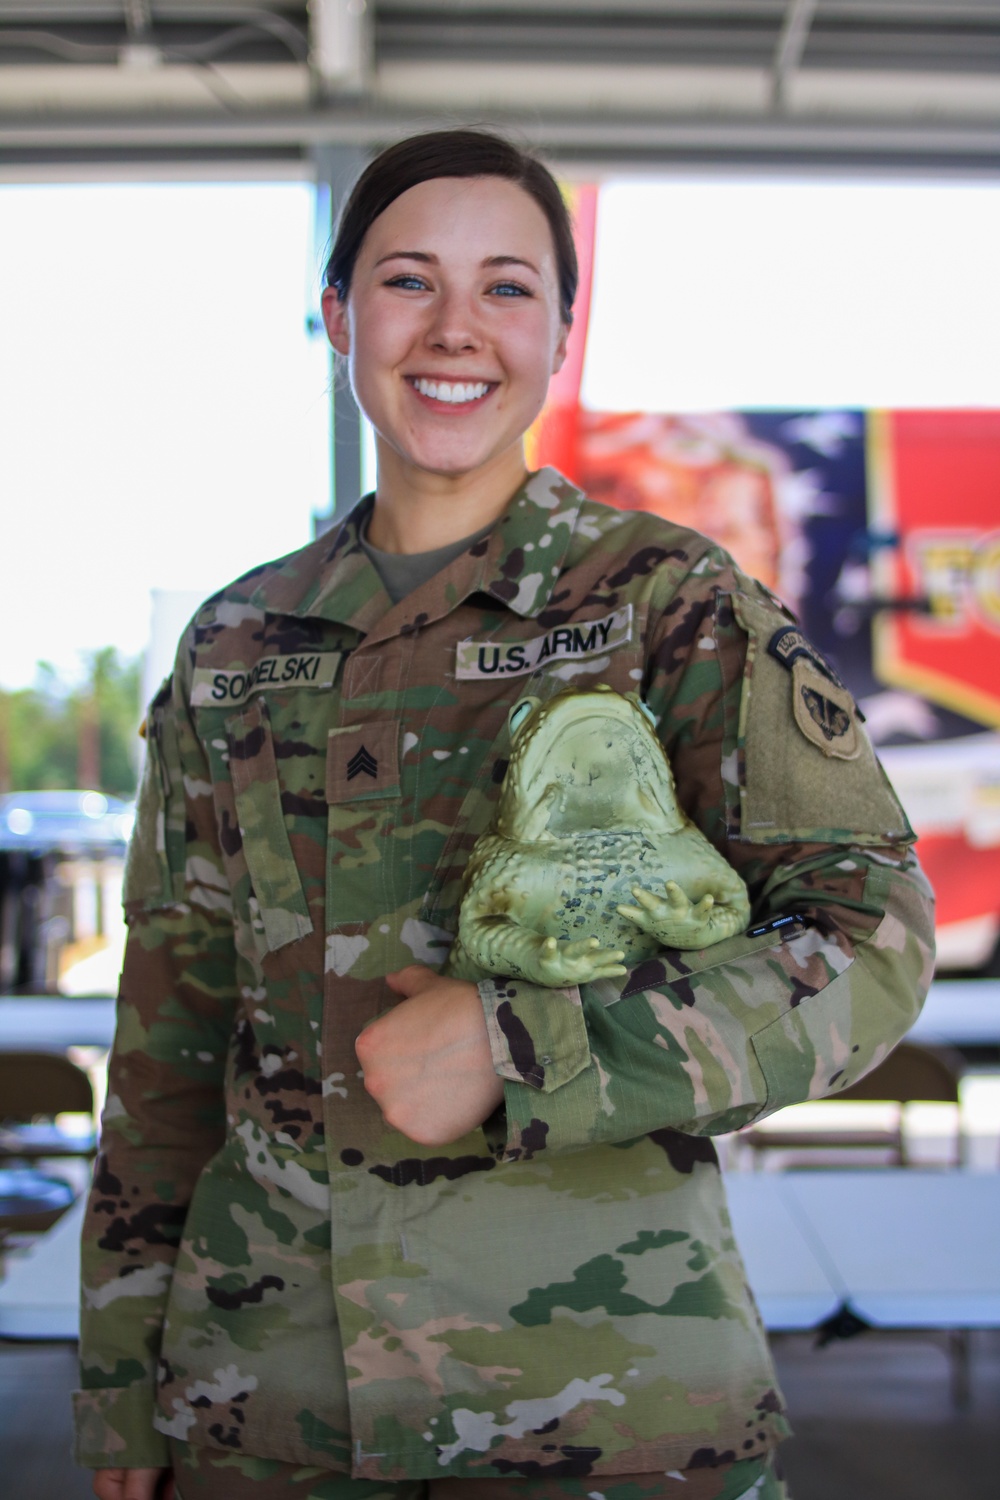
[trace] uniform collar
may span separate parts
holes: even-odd
[[[249,602],[271,614],[317,617],[351,627],[372,638],[404,634],[450,612],[473,593],[484,593],[523,618],[536,617],[547,605],[564,562],[585,496],[554,468],[544,468],[532,474],[514,496],[491,534],[463,553],[427,583],[393,606],[359,540],[372,508],[373,496],[366,496],[334,530],[275,565],[258,584]]]

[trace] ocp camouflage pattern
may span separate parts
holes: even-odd
[[[530,477],[493,532],[394,608],[358,541],[371,501],[364,502],[329,536],[228,586],[198,611],[149,718],[149,751],[126,887],[129,936],[99,1160],[85,1228],[78,1456],[89,1466],[167,1464],[168,1438],[377,1479],[609,1475],[707,1467],[763,1455],[788,1431],[764,1336],[731,1230],[712,1137],[797,1100],[838,1091],[876,1064],[913,1022],[933,966],[930,892],[910,849],[912,835],[861,729],[851,758],[829,754],[796,726],[791,672],[765,648],[790,617],[707,539],[662,520],[594,505],[551,469]],[[465,859],[491,818],[505,770],[507,713],[518,699],[596,680],[640,693],[656,715],[685,811],[748,882],[755,922],[797,912],[803,921],[694,952],[661,951],[620,979],[560,991],[498,980],[480,986],[505,1108],[449,1148],[422,1148],[387,1127],[360,1080],[353,1042],[363,1026],[396,1002],[383,975],[413,961],[440,966],[454,932]]]
[[[682,1471],[601,1475],[599,1491],[594,1489],[595,1479],[582,1476],[495,1479],[472,1479],[448,1474],[435,1480],[359,1481],[325,1467],[294,1464],[249,1456],[241,1452],[188,1444],[172,1439],[169,1445],[173,1471],[183,1492],[182,1500],[789,1500],[778,1450],[772,1450],[764,1458]]]

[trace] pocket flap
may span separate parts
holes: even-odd
[[[244,855],[258,906],[265,951],[273,951],[310,933],[313,927],[281,809],[280,785],[269,719],[263,698],[256,698],[245,710],[226,719],[231,774]]]

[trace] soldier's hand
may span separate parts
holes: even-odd
[[[450,1144],[482,1123],[503,1100],[503,1083],[494,1069],[480,996],[474,984],[441,976],[429,967],[414,964],[386,977],[390,988],[404,1000],[360,1032],[355,1048],[363,1071],[365,1087],[379,1106],[387,1123],[419,1144],[430,1146]]]
[[[93,1490],[98,1500],[174,1500],[175,1487],[172,1471],[164,1468],[103,1468],[95,1471],[93,1478]]]

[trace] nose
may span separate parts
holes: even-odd
[[[435,300],[433,316],[425,337],[429,347],[446,354],[458,354],[479,349],[483,341],[475,309],[470,299],[460,291],[452,290]]]

